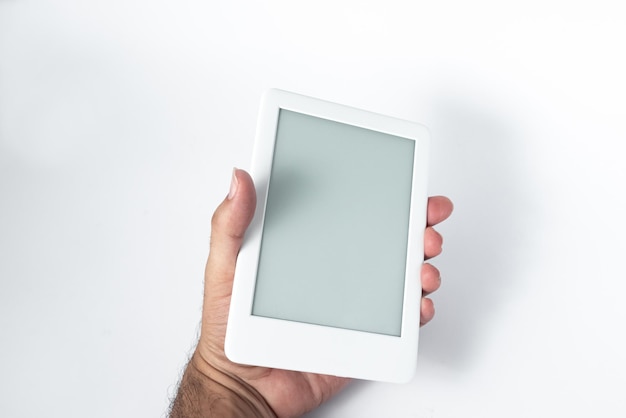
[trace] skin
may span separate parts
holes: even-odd
[[[234,169],[230,193],[213,214],[210,250],[205,272],[205,284],[201,336],[193,356],[188,365],[172,408],[171,417],[238,416],[280,417],[284,418],[301,416],[329,399],[349,383],[349,379],[331,376],[241,365],[230,362],[224,355],[224,340],[236,260],[246,230],[252,219],[256,205],[256,197],[253,181],[246,171]],[[424,243],[425,260],[431,259],[442,252],[442,236],[432,227],[448,218],[453,208],[452,202],[446,197],[429,197]],[[427,323],[434,317],[434,304],[428,296],[439,288],[441,280],[439,270],[429,263],[424,263],[421,272],[423,295],[421,305],[421,326]]]

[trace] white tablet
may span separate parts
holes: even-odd
[[[238,363],[380,381],[405,382],[412,378],[416,367],[421,294],[420,273],[423,260],[423,234],[426,223],[428,130],[422,125],[278,90],[269,90],[264,97],[261,106],[251,172],[257,191],[257,210],[238,257],[225,342],[225,353],[231,361]]]

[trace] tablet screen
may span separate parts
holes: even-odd
[[[277,133],[270,179],[252,312],[253,315],[395,336],[400,336],[404,288],[411,192],[415,145],[413,140],[287,110],[280,109]]]

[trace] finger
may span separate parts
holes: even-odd
[[[438,255],[442,252],[443,239],[441,235],[431,227],[426,227],[424,235],[424,253],[425,259],[429,259]]]
[[[428,199],[427,216],[427,226],[433,226],[443,221],[448,218],[451,214],[453,210],[453,205],[452,201],[448,198],[444,196],[433,196]]]
[[[421,274],[421,278],[422,292],[423,296],[429,295],[439,289],[441,282],[440,273],[438,269],[430,264],[426,263],[422,265]]]
[[[256,205],[256,194],[253,181],[249,174],[243,170],[234,168],[231,183],[231,188],[228,196],[216,210],[212,218],[211,231],[210,251],[206,269],[205,288],[215,290],[226,284],[226,288],[230,292],[237,256],[241,246],[245,232],[253,217]]]
[[[420,326],[424,325],[431,321],[435,314],[434,304],[432,300],[428,298],[422,298],[421,302],[420,317]]]

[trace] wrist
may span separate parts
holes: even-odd
[[[238,378],[218,370],[195,353],[187,366],[170,414],[170,418],[213,417],[227,418],[232,417],[276,418],[275,414],[262,396],[253,388]]]

